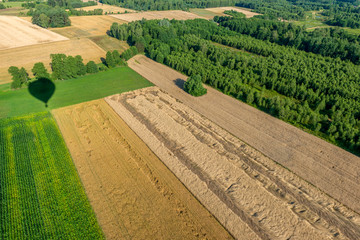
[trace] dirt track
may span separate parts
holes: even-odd
[[[187,77],[163,65],[157,63],[143,56],[138,55],[131,59],[128,63],[130,67],[162,89],[169,93],[212,121],[272,159],[289,169],[296,174],[354,210],[360,213],[360,159],[357,157],[345,151],[314,136],[304,132],[286,123],[232,98],[221,93],[211,88],[208,88],[208,94],[199,98],[195,98],[184,92],[181,88],[185,78]]]
[[[339,213],[333,210],[332,207],[339,207],[335,201],[272,161],[200,115],[160,90],[156,86],[106,98],[106,100],[125,121],[145,142],[192,192],[219,220],[237,239],[254,239],[258,237],[262,239],[330,239],[335,236],[339,239],[356,239],[360,237],[359,216],[342,208],[344,216],[338,217]],[[214,194],[221,202],[215,202],[208,191]],[[345,218],[351,215],[355,222]]]
[[[0,16],[0,50],[19,47],[50,42],[68,40],[67,38],[40,27],[22,19],[17,17],[11,16]]]
[[[119,117],[108,105],[103,99],[54,110],[53,113],[72,156],[87,194],[107,239],[230,239],[231,237],[226,231],[214,218],[189,192],[180,182]]]
[[[157,19],[161,19],[165,18],[169,19],[184,20],[199,18],[204,18],[192,13],[179,10],[171,10],[169,11],[151,11],[135,13],[131,13],[115,15],[111,15],[112,17],[125,21],[130,22],[140,20],[144,18],[148,20]]]

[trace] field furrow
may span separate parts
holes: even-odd
[[[245,236],[246,231],[236,231],[237,228],[250,228],[252,232],[262,239],[330,239],[336,236],[339,239],[355,239],[360,237],[359,224],[359,216],[332,199],[260,153],[162,91],[155,87],[144,89],[109,97],[105,99],[115,110],[193,193],[219,220],[234,236],[240,239],[254,239],[250,232]],[[231,221],[225,217],[227,211],[217,211],[223,205],[208,201],[202,193],[210,190],[229,210],[236,215],[237,222]],[[203,183],[204,190],[193,184],[194,180],[188,181],[190,177]],[[182,165],[185,170],[178,172],[178,165]]]

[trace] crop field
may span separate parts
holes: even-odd
[[[101,15],[96,16],[74,16],[70,17],[71,22],[71,26],[62,28],[54,28],[50,30],[57,33],[58,33],[66,37],[71,38],[84,37],[88,37],[102,35],[106,35],[106,33],[111,27],[112,23],[117,22],[121,24],[126,22],[109,16]]]
[[[91,40],[103,49],[105,50],[103,51],[111,51],[118,50],[120,54],[121,53],[130,48],[130,47],[126,41],[121,41],[115,38],[111,37],[107,35],[102,35],[104,36],[99,36],[89,37],[90,41]]]
[[[178,180],[119,117],[103,99],[53,110],[54,115],[73,158],[86,192],[97,216],[107,239],[230,239],[231,237],[227,232],[211,215],[189,192]]]
[[[55,122],[49,113],[39,113],[23,117],[0,120],[0,221],[0,239],[83,239],[84,235],[91,239],[103,239],[103,234],[97,222],[96,218],[85,193],[70,155]]]
[[[111,13],[115,14],[120,13],[124,13],[125,11],[130,12],[134,12],[134,10],[130,9],[123,8],[116,6],[104,4],[98,3],[98,5],[85,7],[81,8],[83,10],[87,11],[91,11],[95,9],[102,9],[104,14],[107,13]]]
[[[137,56],[128,61],[130,67],[156,85],[229,132],[283,166],[289,169],[302,178],[311,183],[323,191],[357,212],[360,212],[360,184],[358,176],[360,169],[360,161],[358,157],[344,150],[269,115],[218,91],[210,88],[205,96],[196,99],[183,91],[182,86],[187,77],[175,71],[144,56]]]
[[[312,186],[245,143],[235,137],[182,103],[156,87],[151,87],[108,97],[106,101],[133,130],[201,202],[232,234],[235,238],[242,239],[330,239],[335,236],[341,239],[358,239],[360,235],[360,216]]]
[[[68,40],[67,38],[55,33],[28,22],[20,18],[12,16],[0,16],[0,50],[19,47],[37,44]]]
[[[218,14],[223,14],[224,10],[225,11],[231,10],[243,13],[248,18],[250,18],[257,15],[262,15],[258,13],[256,13],[251,11],[251,9],[248,9],[236,7],[218,7],[216,8],[206,8],[205,10]]]
[[[119,67],[103,72],[74,79],[63,81],[55,81],[56,87],[54,94],[48,103],[48,108],[45,107],[44,103],[30,95],[30,94],[26,88],[14,91],[10,90],[6,90],[0,91],[0,118],[23,115],[35,112],[39,112],[70,105],[101,98],[118,93],[119,93],[145,87],[152,86],[152,84],[128,67]]]
[[[207,19],[212,19],[216,16],[223,16],[226,14],[220,13],[216,13],[209,11],[205,9],[197,8],[196,8],[189,9],[190,12],[197,15],[201,17],[203,17]]]
[[[119,19],[123,21],[130,22],[139,20],[143,19],[143,18],[148,20],[157,19],[161,19],[165,18],[169,19],[184,20],[199,18],[204,18],[192,13],[179,10],[172,10],[170,11],[151,11],[135,13],[120,14],[116,15],[110,15],[113,17],[117,19]]]
[[[50,69],[50,54],[58,53],[62,53],[73,56],[77,55],[81,55],[85,63],[88,61],[93,60],[98,63],[101,61],[100,58],[105,56],[106,52],[92,41],[86,38],[74,39],[64,41],[28,46],[16,48],[12,49],[0,50],[0,57],[2,61],[0,61],[0,84],[11,82],[11,77],[7,70],[11,66],[25,67],[25,68],[30,74],[32,68],[35,63],[39,62],[43,62],[48,69]]]

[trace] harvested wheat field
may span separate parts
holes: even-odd
[[[210,11],[217,14],[223,14],[224,11],[229,11],[231,10],[243,13],[244,15],[245,13],[246,18],[250,18],[257,15],[261,15],[261,14],[253,12],[251,12],[251,9],[247,9],[235,7],[219,7],[215,8],[207,8],[204,10]]]
[[[62,53],[73,56],[77,55],[81,55],[85,63],[90,60],[94,60],[96,62],[100,62],[100,58],[105,56],[105,51],[89,39],[84,38],[82,39],[73,39],[66,41],[56,42],[29,46],[3,50],[0,51],[0,59],[3,61],[0,61],[0,84],[12,81],[11,80],[11,77],[8,73],[8,68],[11,66],[25,67],[30,74],[33,66],[36,62],[43,62],[49,69],[50,58],[50,54],[58,53]]]
[[[360,212],[360,159],[354,155],[342,149],[254,108],[231,97],[209,87],[207,95],[198,98],[194,98],[182,90],[182,86],[187,77],[175,71],[144,56],[139,55],[128,61],[129,66],[150,81],[181,101],[186,105],[208,118],[213,122],[288,169],[355,211]]]
[[[199,203],[181,183],[135,134],[126,124],[111,108],[103,99],[59,109],[52,111],[61,130],[87,194],[107,239],[228,239],[232,238],[228,233],[204,207]]]
[[[249,146],[168,94],[156,87],[151,87],[130,92],[111,96],[105,99],[133,130],[184,184],[217,218],[237,239],[316,239],[360,239],[360,216],[346,208],[314,187]]]
[[[80,8],[85,11],[91,11],[95,9],[102,9],[104,14],[107,13],[114,13],[114,14],[118,13],[131,12],[135,12],[134,10],[130,9],[123,8],[116,6],[104,4],[98,3],[98,5],[85,7]]]
[[[116,22],[120,24],[125,23],[125,22],[118,19],[114,19],[113,17],[102,15],[97,15],[95,16],[76,16],[70,17],[71,22],[71,26],[62,28],[53,28],[50,30],[57,33],[69,38],[88,37],[100,35],[105,35],[110,28],[112,23]]]
[[[170,11],[149,11],[145,12],[133,13],[114,15],[110,15],[113,17],[124,21],[130,22],[139,20],[143,19],[143,18],[148,20],[157,19],[161,19],[165,18],[169,19],[184,20],[199,18],[204,18],[192,13],[179,10],[172,10]]]
[[[12,16],[0,16],[0,50],[19,47],[32,45],[37,44],[53,42],[58,41],[68,40],[67,38],[40,27],[20,18]]]

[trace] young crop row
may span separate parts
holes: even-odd
[[[0,120],[0,239],[103,239],[103,234],[98,224],[94,213],[89,203],[70,155],[55,122],[49,113],[40,113],[23,117]]]

